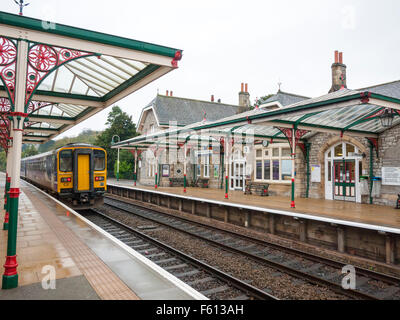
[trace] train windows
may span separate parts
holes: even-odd
[[[105,168],[105,155],[104,151],[100,150],[94,150],[94,170],[99,171],[104,170]]]
[[[59,163],[60,169],[60,171],[65,172],[71,172],[72,170],[72,150],[61,150],[59,154],[59,159],[60,165]]]

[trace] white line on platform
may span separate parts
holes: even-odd
[[[91,227],[112,241],[147,267],[152,271],[159,275],[163,278],[177,287],[190,296],[197,300],[209,300],[209,299],[182,281],[166,271],[156,264],[142,255],[137,252],[127,245],[82,216],[74,210],[45,192],[33,185],[25,181],[24,182],[28,184],[57,203],[76,216]]]
[[[178,195],[178,194],[164,192],[146,189],[135,187],[131,187],[123,185],[111,184],[107,185],[113,187],[118,187],[141,191],[147,192],[179,198],[192,200],[221,205],[233,207],[241,209],[247,209],[255,211],[272,213],[280,215],[295,217],[305,219],[318,221],[335,224],[342,225],[359,228],[372,230],[389,233],[400,234],[400,229],[398,228],[375,225],[344,220],[312,215],[304,213],[295,213],[281,210],[265,208],[242,204],[228,203],[226,202],[194,197]]]

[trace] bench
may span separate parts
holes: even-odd
[[[195,182],[190,185],[194,187],[208,188],[209,186],[209,179],[203,178],[197,178]]]
[[[268,183],[264,184],[260,184],[251,182],[247,182],[249,183],[246,183],[245,194],[253,194],[254,191],[254,194],[262,196],[266,196],[270,195],[268,193],[269,184]]]
[[[170,187],[177,187],[184,186],[184,178],[169,178],[169,183]]]

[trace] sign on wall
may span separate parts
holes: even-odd
[[[168,164],[163,164],[162,167],[162,177],[169,177],[170,173],[170,168]]]
[[[400,185],[400,168],[398,167],[382,167],[382,185]]]
[[[321,182],[321,169],[320,165],[311,165],[311,182]]]

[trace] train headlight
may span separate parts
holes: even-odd
[[[61,178],[61,182],[63,183],[67,183],[72,181],[73,180],[69,177],[67,178]]]
[[[95,181],[104,181],[104,177],[102,176],[96,176],[95,179]]]

